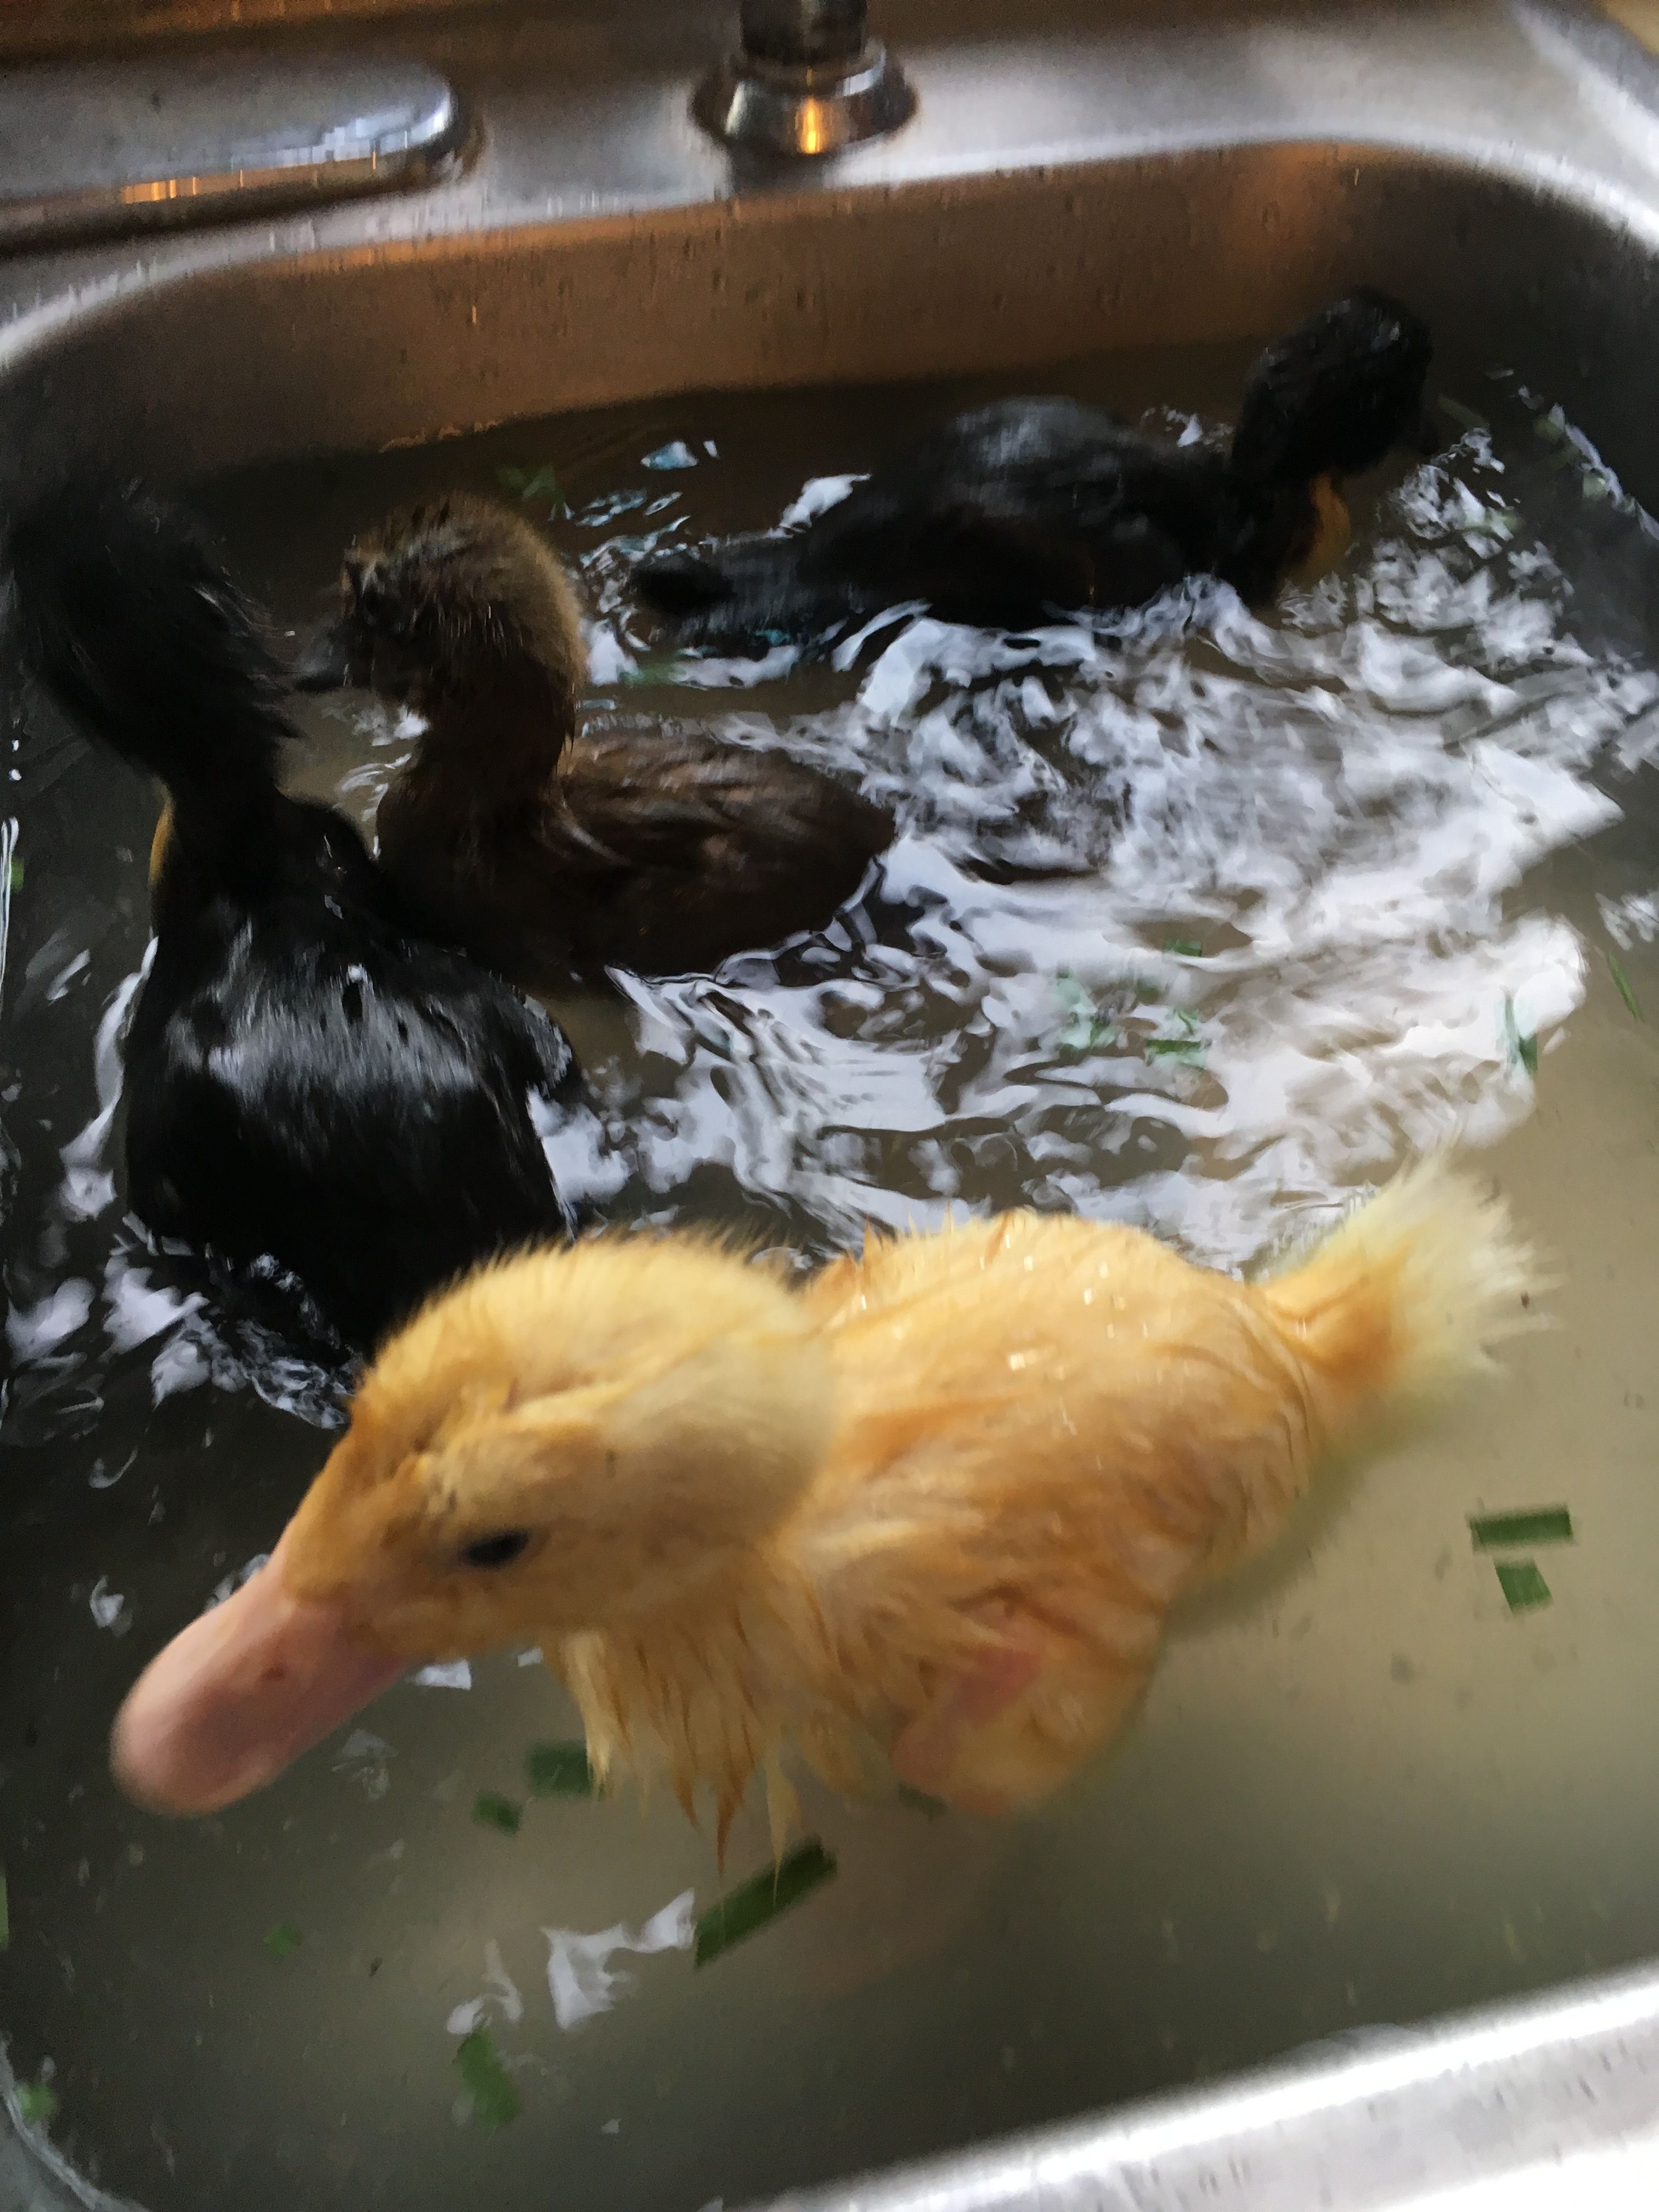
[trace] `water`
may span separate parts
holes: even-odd
[[[763,1235],[825,1252],[861,1227],[1024,1201],[1147,1223],[1200,1259],[1240,1264],[1427,1144],[1462,1131],[1567,1270],[1557,1326],[1436,1437],[1328,1492],[1277,1556],[1186,1618],[1123,1747],[1043,1814],[1003,1826],[807,1799],[841,1873],[794,1915],[700,1972],[679,1948],[622,1948],[720,1893],[711,1844],[666,1803],[535,1800],[513,1838],[472,1819],[480,1790],[522,1796],[525,1749],[574,1728],[561,1692],[514,1653],[472,1665],[467,1687],[404,1684],[261,1798],[204,1824],[167,1826],[125,1805],[103,1768],[108,1719],[145,1656],[267,1547],[327,1449],[340,1380],[304,1365],[125,1219],[116,1143],[120,1024],[143,953],[151,794],[36,708],[15,733],[4,1013],[9,1393],[1,1437],[0,1831],[12,1929],[0,1995],[17,2081],[51,2080],[54,2139],[82,2170],[155,2211],[609,2203],[691,2212],[1203,2078],[1328,2034],[1523,1990],[1659,1948],[1649,1845],[1659,1810],[1651,1703],[1659,1258],[1659,1048],[1617,986],[1659,1018],[1659,643],[1649,614],[1654,548],[1594,459],[1510,382],[1451,384],[1491,424],[1369,488],[1343,564],[1259,619],[1207,587],[1127,622],[996,639],[902,616],[831,663],[663,666],[626,609],[625,565],[647,544],[772,520],[813,481],[855,472],[968,389],[675,401],[205,488],[245,569],[289,625],[316,614],[346,535],[406,495],[551,465],[568,507],[550,533],[580,567],[594,620],[592,718],[679,719],[824,763],[894,804],[902,834],[865,903],[818,939],[701,978],[560,1005],[622,1144],[586,1171],[619,1214],[743,1218]],[[1066,387],[1200,431],[1224,412],[1242,363],[1220,351],[1068,368]],[[315,706],[295,780],[369,817],[408,737],[379,709]],[[1465,1526],[1472,1510],[1563,1502],[1577,1540],[1539,1555],[1554,1602],[1514,1617]],[[459,2033],[483,2021],[514,2075],[523,2114],[489,2137],[458,2115]],[[734,1835],[726,1880],[765,1861],[758,1818]]]

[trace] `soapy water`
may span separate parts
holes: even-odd
[[[1637,966],[1659,931],[1659,861],[1596,866],[1594,842],[1651,810],[1659,678],[1645,580],[1655,556],[1645,520],[1560,416],[1510,383],[1455,415],[1433,460],[1399,464],[1361,501],[1355,545],[1332,572],[1253,615],[1232,592],[1199,581],[1125,617],[1058,622],[1015,638],[899,609],[819,654],[776,646],[757,661],[666,656],[629,605],[626,571],[638,555],[781,514],[788,527],[845,493],[856,467],[800,483],[801,421],[724,477],[739,404],[617,410],[585,449],[580,423],[208,489],[254,583],[295,623],[313,613],[351,523],[367,524],[409,490],[495,488],[507,457],[556,456],[558,489],[521,465],[526,508],[578,567],[591,617],[589,723],[680,721],[827,767],[893,808],[898,833],[858,898],[826,929],[708,977],[641,979],[559,1002],[599,1103],[547,1142],[571,1194],[622,1219],[726,1219],[813,1257],[900,1225],[1002,1206],[1074,1210],[1152,1228],[1193,1258],[1248,1265],[1430,1146],[1496,1145],[1534,1114],[1592,987],[1605,989],[1598,933]],[[60,2086],[94,2166],[163,2212],[234,2183],[234,2202],[453,2202],[453,2160],[362,2049],[333,2062],[354,2086],[331,2098],[363,2133],[350,2159],[284,2131],[277,2037],[318,2048],[290,1996],[273,2028],[234,1999],[214,2032],[231,2069],[270,2068],[233,2126],[210,2100],[167,2099],[166,2067],[192,2063],[189,2035],[148,2021],[143,2057],[53,1980],[52,1948],[97,1953],[112,2019],[169,2014],[223,1965],[177,1932],[181,1899],[203,1883],[219,1933],[286,1911],[298,1866],[341,1892],[326,1911],[355,1962],[354,1912],[389,1953],[414,1925],[398,1899],[424,1843],[423,1925],[441,1930],[397,2046],[441,2075],[450,2039],[489,2028],[506,2048],[531,2113],[495,2172],[510,2203],[540,2203],[531,2142],[556,2140],[575,2198],[691,2207],[726,2188],[728,2200],[1239,2062],[1300,2033],[1346,2030],[1355,1996],[1309,2012],[1288,1983],[1225,2027],[1212,1983],[1111,2031],[1135,2045],[1078,2088],[1078,2069],[1032,2043],[974,2036],[958,1984],[978,1975],[1014,1868],[1125,1818],[1106,1781],[1080,1804],[992,1841],[911,1814],[814,1808],[844,1870],[775,1954],[843,2004],[893,2003],[896,1975],[959,2070],[981,2045],[997,2086],[949,2084],[915,2056],[905,2118],[849,2125],[819,2081],[791,2090],[789,1984],[771,2014],[750,1995],[707,2002],[775,2103],[739,2147],[708,2142],[672,2082],[650,2126],[621,2128],[611,2108],[707,2014],[662,1993],[720,1884],[672,1808],[624,1850],[622,1805],[582,1808],[533,1881],[450,1813],[489,1775],[479,1752],[554,1732],[511,1664],[426,1671],[270,1796],[206,1831],[169,1832],[119,1807],[100,1784],[95,1815],[8,1760],[12,1802],[55,1869],[21,2068],[55,2051]],[[349,1376],[294,1347],[278,1315],[160,1249],[125,1211],[118,1153],[121,1041],[143,976],[143,854],[152,803],[32,701],[16,740],[12,969],[6,976],[10,1370],[1,1441],[37,1499],[50,1562],[19,1620],[101,1656],[84,1692],[59,1701],[65,1774],[94,1774],[113,1696],[163,1636],[257,1565],[340,1419]],[[308,703],[295,781],[369,822],[415,732],[361,697]],[[169,1867],[173,1936],[186,1966],[145,1963],[137,1875],[87,1866],[82,1824]],[[362,1994],[313,1964],[313,2000],[331,2020],[363,2021]],[[52,1703],[48,1651],[21,1648],[15,1697]],[[334,1865],[325,1836],[381,1869],[371,1897]],[[1138,1906],[1149,1929],[1182,1924],[1151,1874]],[[51,1577],[74,1578],[76,1626],[50,1612]],[[131,1971],[110,1966],[114,1920],[132,1929]],[[1212,421],[1164,411],[1160,428],[1214,435]],[[1073,1990],[1067,2040],[1097,2033]]]

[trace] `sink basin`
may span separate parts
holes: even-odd
[[[500,425],[685,392],[743,393],[1023,374],[1088,356],[1257,339],[1353,282],[1395,289],[1431,320],[1447,383],[1501,363],[1566,413],[1640,502],[1659,508],[1659,417],[1647,368],[1659,319],[1659,64],[1596,11],[1516,0],[1273,6],[1187,0],[1102,9],[1082,0],[893,0],[878,25],[920,96],[902,132],[818,166],[734,160],[696,129],[690,91],[728,36],[723,8],[581,1],[544,15],[513,8],[296,32],[309,54],[398,54],[453,86],[475,133],[469,158],[418,189],[191,231],[0,258],[0,504],[52,484],[72,460],[174,481],[403,447]],[[1123,2111],[975,2148],[986,2129],[966,2096],[950,2138],[905,2143],[928,2165],[778,2200],[801,2212],[1083,2212],[1083,2208],[1360,2208],[1609,2203],[1640,2174],[1659,2182],[1659,1972],[1540,1990],[1517,1957],[1516,2002],[1414,2030],[1322,2045],[1292,2064]],[[114,2204],[25,2131],[0,2141],[0,2208]],[[850,2113],[832,2166],[854,2174],[877,2154]],[[302,2039],[314,2026],[287,1984],[270,2033]],[[0,111],[28,118],[27,77],[0,78]],[[21,1758],[22,1715],[0,1732],[0,1768]],[[293,2124],[338,2132],[337,2109]]]

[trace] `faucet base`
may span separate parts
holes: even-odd
[[[738,55],[715,70],[694,95],[693,112],[703,127],[728,143],[782,155],[817,158],[892,132],[910,118],[916,104],[915,93],[881,43],[872,39],[854,58],[835,64],[793,65]]]

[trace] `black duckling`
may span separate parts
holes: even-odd
[[[551,988],[610,965],[654,974],[708,970],[728,955],[826,924],[891,839],[891,822],[877,805],[779,752],[757,752],[670,727],[576,734],[586,656],[577,599],[560,561],[527,520],[489,500],[456,493],[397,517],[346,554],[338,620],[302,657],[294,678],[309,690],[362,682],[416,710],[426,729],[381,802],[376,824],[381,862],[430,929],[531,988]]]
[[[1362,289],[1319,311],[1263,354],[1250,374],[1230,451],[1174,447],[1064,398],[1016,398],[975,409],[936,428],[795,534],[740,538],[703,553],[679,550],[650,556],[634,570],[639,597],[673,623],[678,638],[720,647],[811,636],[909,599],[924,601],[943,620],[1018,629],[1077,608],[1131,609],[1188,575],[1212,573],[1259,604],[1289,571],[1328,562],[1346,542],[1347,514],[1336,483],[1371,466],[1419,422],[1431,341],[1422,321],[1384,294]]]
[[[578,1080],[567,1041],[548,1017],[488,973],[409,933],[397,898],[349,821],[331,807],[285,797],[276,776],[289,726],[283,679],[254,613],[192,519],[138,490],[82,490],[44,505],[15,530],[10,548],[26,663],[71,715],[167,788],[150,864],[155,955],[133,1017],[126,1058],[126,1154],[131,1202],[153,1232],[210,1249],[238,1267],[269,1255],[294,1274],[346,1346],[367,1350],[420,1302],[483,1258],[572,1228],[538,1139],[531,1098],[567,1101]]]

